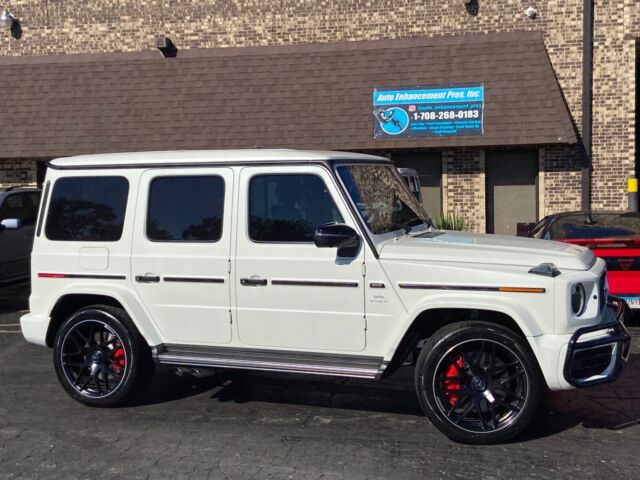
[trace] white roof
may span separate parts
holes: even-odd
[[[119,166],[134,165],[146,166],[170,164],[206,164],[218,162],[223,163],[245,163],[271,161],[288,161],[311,162],[334,160],[361,161],[363,162],[372,161],[389,160],[383,157],[354,153],[331,151],[308,151],[288,149],[268,149],[207,150],[143,152],[82,155],[55,159],[50,162],[54,167],[77,168],[102,166],[115,168]]]

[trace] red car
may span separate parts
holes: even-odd
[[[530,231],[530,237],[553,240],[585,246],[593,250],[594,254],[606,261],[607,265],[607,277],[610,294],[625,299],[631,309],[640,310],[640,213],[636,212],[619,213],[609,212],[571,212],[546,216]]]

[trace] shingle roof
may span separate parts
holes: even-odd
[[[0,57],[0,83],[3,97],[8,100],[0,117],[0,131],[3,135],[0,157],[48,157],[86,153],[174,149],[238,148],[260,146],[355,150],[399,148],[575,143],[575,131],[539,32],[516,32],[512,33],[346,43],[179,51],[177,58],[165,59],[157,52],[29,57]],[[485,86],[484,136],[373,140],[372,94],[374,87],[465,83],[482,81]]]

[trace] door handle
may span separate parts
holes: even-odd
[[[241,285],[246,286],[266,286],[267,284],[267,279],[246,278],[242,278],[240,281]]]
[[[159,276],[148,275],[144,275],[142,276],[136,276],[135,278],[136,282],[143,283],[157,283],[161,280]]]

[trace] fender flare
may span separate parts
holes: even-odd
[[[140,333],[150,346],[155,346],[163,342],[157,329],[154,325],[148,312],[135,293],[131,289],[124,285],[110,285],[109,289],[105,289],[103,285],[87,283],[72,283],[64,287],[56,297],[56,301],[49,306],[48,311],[49,318],[56,304],[64,297],[70,295],[97,295],[112,298],[121,304]]]
[[[387,360],[392,358],[408,331],[420,315],[431,310],[444,309],[483,310],[501,313],[513,319],[526,337],[534,337],[544,333],[539,324],[528,310],[519,303],[513,299],[495,295],[484,295],[470,298],[468,294],[438,294],[432,295],[422,301],[415,304],[407,316],[407,320],[403,323],[385,356]]]

